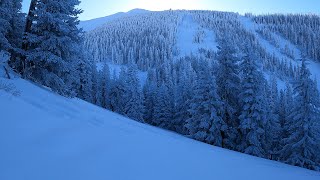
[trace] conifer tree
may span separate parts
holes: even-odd
[[[19,61],[17,58],[19,58],[24,54],[24,52],[21,48],[23,39],[23,31],[25,24],[25,15],[21,12],[22,6],[22,0],[13,0],[12,3],[12,9],[11,7],[12,16],[10,21],[11,27],[9,32],[8,33],[8,40],[11,46],[11,48],[9,51],[11,55],[10,61],[10,65],[14,68],[16,68],[17,67],[19,62],[20,62],[20,58]]]
[[[315,87],[315,83],[311,80],[310,76],[311,76],[310,72],[306,66],[305,60],[303,60],[302,65],[300,69],[300,75],[297,80],[294,84],[294,103],[293,110],[290,115],[290,120],[286,126],[286,130],[288,133],[288,137],[284,139],[285,146],[281,152],[281,159],[287,163],[294,165],[303,167],[315,170],[319,170],[319,155],[320,149],[319,145],[320,139],[320,128],[319,124],[320,120],[320,112],[319,95],[317,87]]]
[[[222,40],[218,48],[219,49],[218,53],[218,57],[217,57],[219,64],[217,75],[217,79],[218,93],[224,103],[223,102],[223,106],[224,112],[222,116],[223,119],[226,123],[228,127],[226,134],[223,134],[223,138],[224,146],[231,149],[235,149],[237,144],[239,140],[239,136],[237,130],[239,124],[238,120],[239,112],[239,105],[240,83],[240,70],[238,65],[240,60],[235,56],[236,51],[228,42],[228,40]]]
[[[281,140],[280,136],[281,130],[281,128],[279,120],[279,103],[278,90],[277,81],[275,76],[272,76],[271,81],[269,86],[267,83],[266,87],[267,97],[265,97],[266,103],[268,104],[267,108],[266,121],[264,128],[265,132],[263,144],[266,154],[269,159],[274,159],[278,156],[278,152],[280,149],[279,141]]]
[[[157,84],[156,83],[155,73],[154,70],[149,70],[148,73],[146,82],[143,88],[144,100],[144,108],[145,106],[144,115],[144,121],[147,123],[152,124],[155,114],[154,111],[156,99]]]
[[[73,70],[76,69],[76,62],[78,59],[78,55],[80,50],[81,38],[81,31],[76,27],[79,23],[78,16],[82,11],[75,8],[81,2],[77,0],[41,0],[36,2],[34,10],[32,12],[33,16],[28,16],[27,22],[27,28],[30,24],[28,23],[32,22],[30,30],[26,33],[25,46],[29,47],[26,49],[25,76],[41,84],[49,87],[54,91],[67,96],[73,96],[74,88],[73,90],[72,80],[74,77]]]
[[[175,102],[175,109],[174,126],[175,131],[181,134],[186,134],[187,132],[186,127],[185,129],[186,120],[190,118],[190,114],[189,110],[190,104],[192,97],[192,88],[189,87],[193,85],[192,84],[190,80],[192,78],[188,78],[187,73],[188,72],[184,72],[180,75],[179,80],[179,82],[176,89]],[[188,73],[191,77],[191,73],[189,70]]]
[[[101,75],[101,85],[100,83],[101,89],[101,102],[102,100],[101,104],[103,108],[110,109],[110,90],[111,84],[110,71],[109,67],[107,63],[105,63],[102,70]]]
[[[22,38],[24,22],[24,16],[21,12],[22,5],[21,4],[22,0],[1,0],[0,3],[0,25],[1,23],[0,30],[0,52],[2,49],[2,51],[10,54],[11,56],[12,61],[16,58],[19,53],[21,54],[22,52],[21,48],[20,48],[22,44]]]
[[[138,76],[138,70],[136,66],[132,64],[128,68],[125,75],[125,93],[123,97],[124,103],[124,114],[130,118],[135,120],[138,121],[143,122],[143,111],[144,113],[143,99],[142,92]]]
[[[77,97],[86,101],[89,102],[93,103],[93,97],[94,93],[92,92],[93,90],[93,74],[94,68],[91,62],[86,61],[86,58],[80,58],[78,62],[77,69],[78,74],[79,72],[79,85],[77,93]]]
[[[0,27],[0,51],[2,51],[6,53],[8,53],[8,52],[11,47],[10,43],[7,37],[8,33],[12,28],[10,24],[10,20],[12,17],[11,9],[12,3],[12,1],[11,0],[4,0],[0,1],[0,22],[1,26]]]
[[[221,100],[216,91],[217,91],[215,79],[210,73],[207,67],[206,68],[206,63],[202,62],[197,70],[197,78],[195,84],[193,88],[193,97],[191,101],[189,112],[190,112],[191,116],[187,121],[186,127],[189,132],[189,136],[194,139],[216,145],[222,147],[222,133],[226,131],[226,125],[221,116],[223,111],[221,108],[223,105]]]
[[[152,124],[162,128],[169,129],[171,130],[172,126],[173,116],[173,109],[171,102],[172,100],[170,95],[170,91],[167,85],[163,84],[158,88],[158,89],[156,93],[157,95],[155,100],[154,113],[154,119],[152,120]]]
[[[126,75],[125,68],[122,67],[118,78],[115,72],[112,80],[112,85],[110,91],[110,110],[114,112],[116,112],[120,114],[125,115],[125,109],[124,111],[125,101],[123,97],[124,97],[126,93],[125,80]]]
[[[262,73],[258,70],[258,66],[256,63],[255,55],[247,52],[243,60],[242,67],[242,72],[243,74],[240,98],[242,102],[241,114],[239,115],[240,123],[239,128],[241,132],[242,137],[242,141],[239,147],[240,150],[248,154],[253,155],[260,157],[264,157],[265,153],[262,144],[264,137],[265,129],[264,131],[264,126],[266,119],[265,114],[264,85],[264,81]]]

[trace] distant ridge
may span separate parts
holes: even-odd
[[[109,21],[119,18],[128,16],[132,16],[133,15],[147,13],[151,11],[140,9],[136,8],[138,9],[133,9],[127,12],[119,12],[112,15],[107,16],[98,18],[85,21],[81,21],[79,25],[79,27],[83,29],[85,31],[90,31],[95,29],[100,26],[101,26]]]

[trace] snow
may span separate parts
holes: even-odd
[[[0,77],[0,81],[13,84],[22,94],[16,97],[0,89],[0,113],[1,117],[0,134],[0,180],[7,180],[73,180],[104,180],[108,179],[119,180],[176,180],[180,179],[189,180],[199,179],[204,180],[220,179],[227,180],[257,180],[283,179],[298,180],[320,180],[320,173],[267,160],[215,147],[195,141],[173,133],[133,121],[78,99],[70,99],[62,97],[22,79],[16,78],[12,80],[5,79]]]
[[[94,19],[85,21],[81,21],[79,25],[79,27],[83,29],[85,31],[90,31],[95,29],[113,20],[119,19],[119,18],[131,16],[135,15],[142,14],[150,12],[151,11],[140,9],[134,9],[130,11],[125,13],[123,12],[121,12],[108,16]]]
[[[177,39],[177,46],[180,52],[179,57],[182,57],[193,54],[197,54],[199,49],[203,48],[204,49],[217,51],[217,47],[218,45],[215,39],[215,33],[207,29],[203,28],[193,20],[192,15],[188,14],[185,14],[178,28]],[[199,43],[195,43],[193,42],[194,36],[200,31],[204,31],[205,35],[203,42]]]
[[[307,63],[307,67],[308,67],[313,76],[314,77],[312,78],[317,80],[318,89],[320,90],[320,63],[319,63],[312,61],[308,61]]]
[[[9,59],[10,58],[4,51],[0,50],[0,64],[2,64],[6,63]]]
[[[286,82],[282,80],[274,75],[276,78],[277,83],[278,91],[282,90],[286,90]],[[263,72],[264,77],[265,77],[268,82],[271,82],[273,75],[272,73]]]

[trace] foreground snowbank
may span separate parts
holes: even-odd
[[[191,140],[175,134],[133,121],[77,99],[68,99],[54,94],[29,82],[20,79],[8,80],[0,78],[1,82],[12,83],[20,93],[17,97],[0,89],[0,180],[121,180],[197,180],[215,179],[224,180],[268,180],[272,179],[295,180],[320,180],[320,173],[254,157],[222,149]]]

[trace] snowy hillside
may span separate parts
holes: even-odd
[[[226,150],[201,143],[167,131],[136,122],[78,99],[70,99],[59,96],[44,88],[39,87],[27,81],[17,78],[11,80],[0,78],[0,84],[10,84],[21,95],[15,96],[0,88],[0,112],[1,116],[0,135],[0,180],[73,180],[103,180],[107,179],[118,180],[175,180],[179,179],[190,180],[200,179],[205,180],[219,179],[228,180],[268,180],[272,179],[299,180],[320,180],[320,173]]]
[[[121,12],[108,16],[94,19],[85,21],[81,21],[79,25],[79,27],[83,29],[85,31],[90,31],[96,28],[101,26],[110,21],[115,20],[119,18],[131,16],[141,14],[148,13],[149,11],[141,9],[134,9],[128,12]]]
[[[240,57],[245,50],[245,46],[250,46],[251,50],[259,55],[261,66],[266,74],[272,74],[278,76],[282,81],[282,85],[289,81],[295,76],[294,69],[301,66],[302,53],[308,61],[308,66],[314,78],[319,80],[320,76],[320,57],[318,57],[318,46],[316,46],[318,38],[318,31],[317,27],[313,27],[312,22],[319,22],[319,17],[307,16],[297,17],[294,15],[286,17],[278,16],[254,16],[249,14],[244,16],[234,13],[230,13],[211,11],[164,11],[162,12],[151,12],[147,14],[142,14],[129,18],[119,18],[117,22],[108,22],[102,27],[93,31],[89,31],[86,35],[85,46],[93,56],[94,61],[110,61],[115,64],[126,64],[131,61],[130,58],[134,58],[140,69],[147,70],[186,56],[195,55],[195,56],[204,55],[210,61],[215,60],[215,54],[218,50],[217,47],[222,40],[228,40],[229,45],[237,50],[237,55]],[[291,22],[296,19],[302,19],[300,23],[305,23],[306,29],[302,29],[299,25]],[[281,20],[285,18],[289,19],[285,23],[286,26],[281,26]],[[310,43],[304,43],[309,38]],[[274,22],[270,20],[271,18],[275,18]],[[305,37],[300,34],[306,33]],[[207,53],[211,54],[209,59]],[[320,90],[320,83],[317,84]]]

